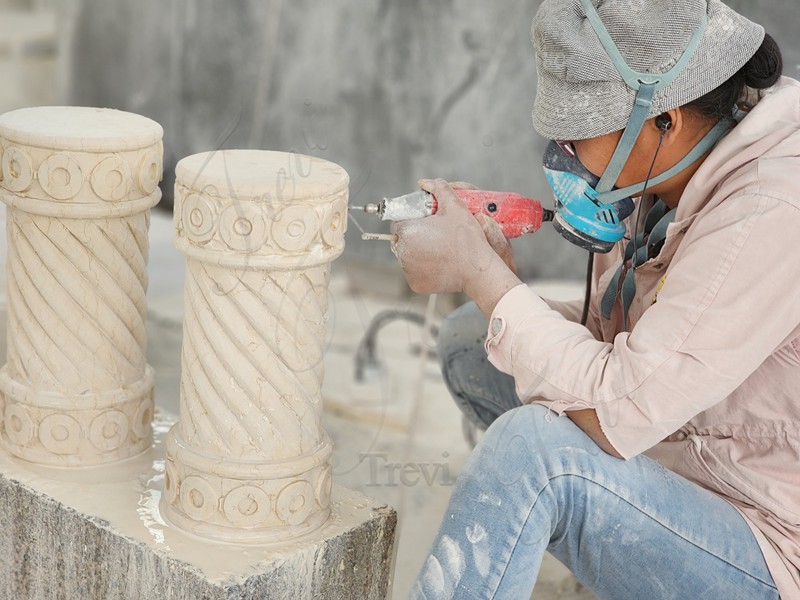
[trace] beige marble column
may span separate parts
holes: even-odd
[[[189,156],[176,166],[175,205],[176,245],[186,255],[185,308],[179,421],[168,435],[163,513],[175,524],[198,535],[234,542],[262,543],[295,539],[321,526],[329,516],[331,481],[330,465],[331,443],[321,424],[321,390],[330,262],[343,252],[349,176],[340,166],[324,160],[296,154],[250,150],[230,150]]]
[[[71,467],[88,466],[120,460],[144,451],[152,442],[153,374],[145,359],[145,330],[149,209],[159,201],[162,157],[162,127],[147,118],[121,111],[81,107],[40,107],[12,111],[0,116],[0,197],[7,207],[8,262],[8,358],[0,373],[0,445],[16,456],[36,463]]]

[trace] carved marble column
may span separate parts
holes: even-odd
[[[0,197],[7,206],[8,260],[8,359],[0,374],[0,444],[14,455],[36,463],[73,467],[94,465],[124,459],[145,450],[152,443],[153,373],[145,359],[145,332],[149,209],[159,201],[162,157],[162,128],[152,120],[122,111],[81,107],[39,107],[13,111],[0,116]]]
[[[186,255],[185,312],[179,421],[168,435],[165,486],[162,508],[172,522],[199,535],[228,541],[261,543],[294,539],[321,526],[328,519],[331,487],[329,435],[321,428],[321,388],[330,262],[343,252],[349,176],[340,166],[324,160],[296,154],[253,150],[228,150],[185,157],[176,167],[175,204],[176,245]]]

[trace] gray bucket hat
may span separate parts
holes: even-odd
[[[669,86],[656,92],[649,117],[688,103],[713,90],[733,76],[757,51],[764,39],[764,29],[734,11],[718,0],[591,0],[610,36],[628,65],[636,71],[658,73],[668,71],[680,59],[693,33],[702,23],[703,12],[707,11],[707,24],[697,49],[685,68]],[[577,140],[595,137],[625,128],[633,108],[636,92],[627,85],[603,47],[585,14],[580,0],[545,0],[533,20],[532,37],[536,53],[538,82],[533,111],[533,126],[545,138],[558,140]]]

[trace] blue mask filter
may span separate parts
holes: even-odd
[[[578,158],[572,146],[568,143],[551,141],[546,148],[543,159],[544,171],[555,197],[555,209],[554,228],[567,240],[591,252],[608,253],[625,234],[626,228],[623,222],[634,210],[634,202],[629,196],[608,204],[599,202],[596,187],[601,179],[585,168]]]

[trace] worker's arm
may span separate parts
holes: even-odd
[[[497,303],[507,291],[520,284],[519,280],[511,271],[508,264],[499,259],[492,267],[492,275],[484,275],[479,282],[470,282],[465,291],[476,303],[487,316],[491,316],[493,310]],[[611,444],[603,431],[595,409],[583,409],[566,412],[567,416],[581,429],[605,452],[618,458],[623,458]],[[487,283],[488,277],[494,281]]]
[[[618,454],[628,459],[650,448],[702,412],[727,398],[774,352],[795,334],[800,318],[800,305],[796,301],[796,283],[800,278],[800,261],[785,261],[795,248],[791,232],[800,229],[800,212],[793,204],[778,199],[747,193],[727,199],[712,214],[695,223],[680,243],[656,303],[648,307],[630,332],[620,332],[611,343],[596,340],[586,328],[562,318],[523,284],[510,289],[496,305],[484,304],[484,312],[492,308],[487,345],[489,360],[499,369],[514,377],[520,400],[546,403],[557,414],[568,414],[603,447],[601,432]],[[594,411],[575,417],[583,409]],[[768,317],[758,307],[768,307]]]

